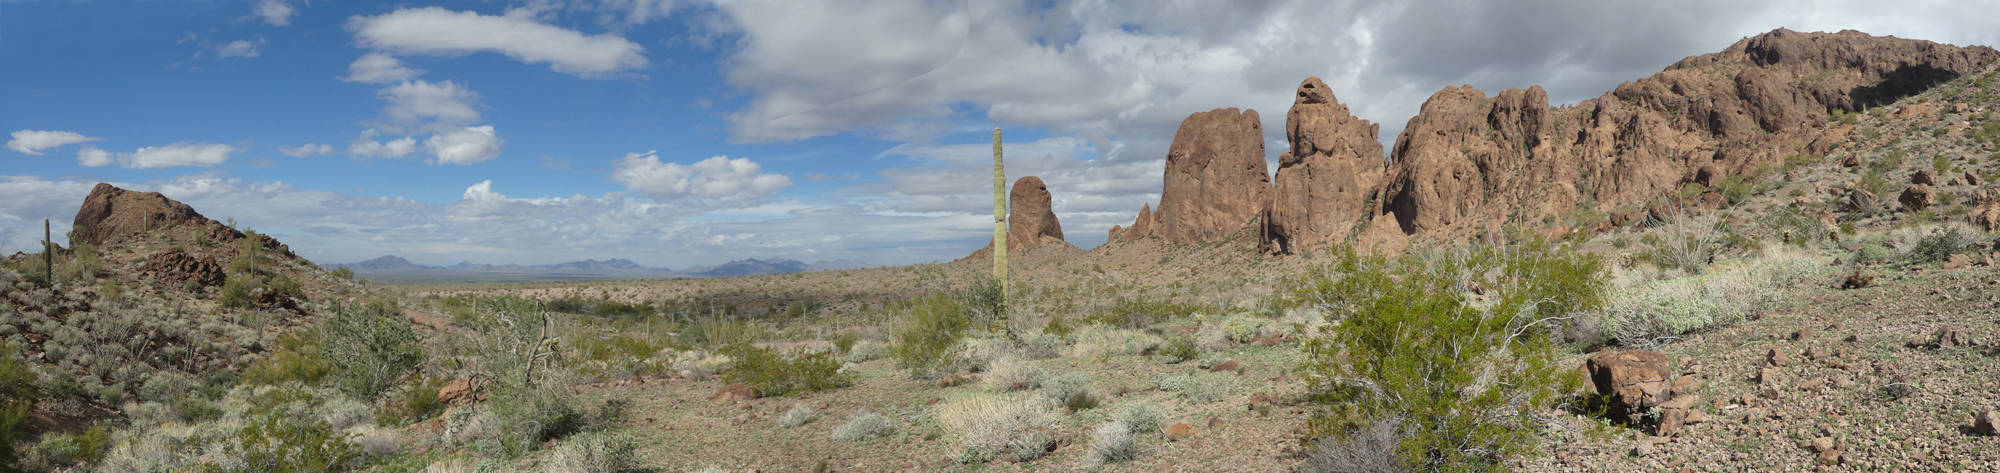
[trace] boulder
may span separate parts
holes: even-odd
[[[1979,434],[1991,436],[1994,435],[2000,435],[2000,411],[1988,410],[1974,417],[1973,430]]]
[[[1963,176],[1963,180],[1967,185],[1978,186],[1982,184],[1983,178],[1973,171],[1969,170],[1965,170]]]
[[[1597,393],[1608,397],[1610,409],[1608,413],[1616,420],[1631,422],[1640,419],[1651,409],[1671,399],[1672,392],[1668,372],[1668,357],[1663,353],[1645,350],[1612,351],[1604,350],[1591,355],[1585,362],[1585,368]]]
[[[454,379],[438,390],[438,401],[447,405],[457,405],[468,404],[484,400],[486,395],[477,391],[481,384],[471,379]]]
[[[1265,158],[1260,118],[1255,111],[1226,108],[1192,114],[1181,123],[1167,154],[1160,205],[1152,216],[1155,226],[1151,231],[1174,245],[1218,240],[1241,229],[1259,215],[1272,188]]]
[[[1872,193],[1862,189],[1852,189],[1849,194],[1848,198],[1851,209],[1855,211],[1867,212],[1874,210],[1877,202],[1876,196]]]
[[[1934,186],[1939,185],[1939,174],[1934,170],[1918,170],[1912,173],[1911,180],[1911,184],[1920,185],[1925,185]]]
[[[1010,250],[1016,248],[1027,249],[1051,243],[1062,242],[1064,238],[1060,223],[1052,208],[1052,197],[1045,184],[1037,176],[1026,176],[1017,180],[1010,192],[1010,197],[1008,241]]]
[[[1924,184],[1913,184],[1906,188],[1897,200],[1902,204],[1905,210],[1915,211],[1925,209],[1932,205],[1936,202],[1936,193],[1931,186]]]
[[[1325,248],[1344,239],[1352,228],[1365,222],[1372,215],[1365,199],[1376,189],[1385,163],[1378,138],[1379,125],[1354,117],[1318,77],[1308,77],[1297,88],[1294,103],[1286,116],[1286,136],[1291,150],[1280,155],[1268,216],[1269,229],[1262,237],[1268,252],[1283,253]]]
[[[1851,274],[1845,277],[1840,289],[1858,289],[1865,288],[1870,286],[1875,276],[1871,275],[1864,275],[1857,269]]]
[[[1973,224],[1981,226],[1988,232],[2000,230],[2000,203],[1987,203],[1976,207],[1970,210],[1968,215],[1969,219]]]

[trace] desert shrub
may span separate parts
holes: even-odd
[[[1753,187],[1743,176],[1731,176],[1719,184],[1720,191],[1730,205],[1740,204],[1745,201],[1752,195]]]
[[[1228,396],[1235,387],[1236,379],[1233,374],[1201,372],[1188,376],[1185,382],[1180,385],[1176,391],[1177,395],[1182,398],[1197,403],[1211,403],[1220,401]]]
[[[890,347],[890,354],[898,360],[899,366],[910,371],[913,376],[927,378],[955,371],[959,364],[958,349],[965,331],[971,322],[957,301],[944,294],[935,294],[912,301],[911,306],[904,310],[894,336],[896,343]]]
[[[252,300],[252,292],[261,287],[262,283],[260,279],[247,273],[231,273],[227,275],[218,297],[216,301],[225,307],[234,308],[241,308],[250,307]]]
[[[1056,403],[1065,403],[1076,394],[1089,394],[1091,390],[1091,380],[1089,374],[1079,371],[1074,371],[1045,379],[1036,393],[1043,398]]]
[[[791,428],[803,425],[816,418],[817,412],[810,404],[803,402],[799,402],[777,419],[777,423],[784,428]]]
[[[338,279],[352,281],[354,277],[352,269],[345,266],[341,266],[334,269],[330,272],[331,276]]]
[[[724,348],[720,351],[735,360],[724,374],[729,381],[754,387],[761,396],[780,396],[794,392],[817,392],[846,386],[852,383],[848,377],[839,373],[840,363],[831,352],[805,352],[786,354],[748,344],[739,344]]]
[[[255,397],[250,402],[263,408],[246,414],[240,428],[220,434],[225,438],[214,438],[197,435],[189,440],[190,446],[206,444],[219,445],[220,457],[229,461],[201,463],[197,468],[204,472],[315,472],[359,470],[369,459],[360,448],[320,417],[300,414],[285,406],[312,402],[312,395],[301,391],[275,390]]]
[[[1010,310],[1004,290],[998,279],[987,273],[977,273],[970,284],[965,287],[948,293],[966,317],[970,328],[976,330],[999,331],[1009,330],[1009,322]]]
[[[851,350],[847,352],[847,359],[851,362],[864,362],[882,358],[885,356],[888,350],[886,345],[870,340],[857,343]]]
[[[293,381],[309,384],[317,384],[333,370],[332,364],[324,355],[324,349],[315,330],[298,330],[279,336],[276,341],[276,350],[246,367],[243,371],[242,380],[253,385],[270,385]]]
[[[41,396],[36,376],[18,356],[19,348],[11,343],[0,343],[0,469],[16,464],[21,459],[15,449],[15,443],[25,439],[28,426],[26,422]]]
[[[464,442],[478,441],[494,443],[509,455],[518,455],[531,450],[543,442],[582,432],[595,431],[616,422],[622,415],[622,401],[611,400],[600,406],[586,406],[570,389],[574,374],[560,364],[561,359],[555,356],[554,319],[533,300],[516,297],[475,299],[467,317],[469,339],[454,342],[462,354],[455,359],[477,379],[487,381],[488,405],[491,415],[476,421],[468,418],[464,434],[455,434]]]
[[[1136,355],[1145,353],[1156,348],[1160,342],[1159,338],[1143,331],[1117,328],[1099,324],[1092,324],[1077,329],[1073,334],[1075,341],[1068,349],[1068,357],[1088,359],[1120,355]]]
[[[1052,335],[1060,339],[1068,336],[1073,332],[1073,328],[1065,321],[1064,317],[1058,315],[1050,318],[1044,326],[1043,331],[1043,335]]]
[[[1952,255],[1973,251],[1974,240],[1979,231],[1963,225],[1937,225],[1923,231],[1904,256],[1905,260],[1914,263],[1939,263],[1948,260]]]
[[[1082,319],[1087,323],[1098,323],[1125,328],[1141,328],[1158,321],[1176,317],[1182,317],[1201,312],[1207,308],[1195,305],[1174,303],[1164,301],[1130,297],[1120,294],[1106,310]]]
[[[304,295],[302,284],[296,280],[286,276],[277,276],[270,281],[266,290],[294,299],[302,299]]]
[[[760,326],[746,321],[714,316],[704,316],[693,321],[689,329],[681,331],[682,341],[685,345],[707,347],[717,347],[752,342],[766,338],[767,335]]]
[[[101,425],[95,425],[81,433],[72,435],[67,433],[53,432],[44,434],[19,462],[21,471],[56,471],[68,466],[90,464],[98,462],[114,443],[109,429]]]
[[[1348,439],[1364,427],[1389,419],[1403,419],[1407,427],[1399,451],[1405,462],[1433,470],[1480,470],[1497,468],[1506,457],[1528,451],[1538,429],[1529,416],[1550,408],[1561,394],[1573,392],[1581,383],[1574,369],[1554,363],[1555,348],[1550,339],[1562,319],[1601,306],[1607,278],[1600,257],[1532,242],[1510,247],[1474,246],[1431,254],[1411,253],[1394,258],[1361,255],[1351,249],[1337,253],[1331,265],[1300,281],[1294,296],[1324,308],[1329,325],[1305,343],[1306,360],[1300,368],[1309,386],[1307,400],[1318,405],[1308,423],[1312,436]],[[1469,283],[1483,287],[1487,300],[1474,300],[1466,295]]]
[[[1016,359],[1003,359],[992,364],[984,374],[981,381],[987,389],[998,392],[1013,390],[1017,386],[1023,389],[1038,389],[1042,387],[1047,375],[1045,371],[1039,367]]]
[[[1165,412],[1158,407],[1146,402],[1132,402],[1121,406],[1113,413],[1112,417],[1115,422],[1127,426],[1130,432],[1134,434],[1141,434],[1157,432],[1165,418]]]
[[[1248,344],[1258,337],[1262,328],[1267,324],[1266,320],[1245,314],[1240,314],[1226,319],[1223,324],[1223,330],[1230,341],[1239,344]]]
[[[860,335],[852,331],[844,332],[829,340],[834,346],[837,353],[844,355],[849,355],[855,345],[860,339]]]
[[[1060,357],[1062,350],[1067,347],[1062,336],[1044,333],[1023,341],[1021,349],[1022,355],[1029,359],[1050,359]]]
[[[425,357],[421,340],[412,329],[410,320],[396,307],[383,301],[334,307],[332,316],[323,321],[319,329],[326,358],[335,368],[330,379],[337,387],[351,395],[373,400],[399,383],[424,361]]]
[[[244,231],[245,237],[238,240],[235,244],[236,256],[229,265],[230,273],[252,274],[260,270],[266,264],[265,249],[262,245],[262,239],[256,231]]]
[[[73,245],[70,257],[65,261],[60,262],[56,276],[59,281],[91,281],[97,279],[101,271],[101,261],[96,246],[86,242],[78,242]]]
[[[1397,423],[1393,420],[1382,420],[1369,425],[1345,438],[1326,437],[1315,442],[1306,454],[1302,472],[1319,473],[1401,473],[1409,470],[1398,453],[1401,439]]]
[[[637,466],[634,460],[638,443],[626,436],[600,432],[592,432],[572,436],[557,444],[548,458],[546,466],[548,471],[562,473],[614,473],[634,470]]]
[[[382,409],[377,418],[379,425],[385,427],[399,427],[433,418],[445,410],[446,406],[439,397],[439,391],[452,380],[441,377],[421,377],[408,385],[398,389]]]
[[[1802,210],[1788,206],[1775,206],[1763,219],[1764,227],[1786,245],[1812,248],[1826,242],[1833,229],[1819,220],[1805,214]]]
[[[847,423],[835,429],[830,435],[834,440],[853,441],[888,435],[895,431],[895,422],[887,417],[878,414],[867,412],[861,412],[856,415]]]
[[[1093,441],[1090,452],[1092,461],[1100,464],[1113,463],[1120,463],[1136,459],[1139,453],[1138,445],[1130,427],[1120,422],[1112,421],[1101,425],[1094,430],[1092,437]]]
[[[982,396],[962,399],[938,406],[936,417],[941,424],[959,440],[960,451],[959,460],[965,463],[983,463],[998,459],[1022,462],[1038,459],[1047,453],[1056,440],[1052,434],[1056,417],[1045,400],[1040,398],[1008,399],[995,396]]]
[[[1651,234],[1642,240],[1650,245],[1649,249],[1643,252],[1641,256],[1662,270],[1696,273],[1707,267],[1722,249],[1724,233],[1716,228],[1716,223],[1706,218],[1678,217],[1669,222],[1657,233]]]
[[[1189,334],[1180,334],[1168,340],[1159,347],[1158,354],[1166,363],[1178,363],[1194,359],[1200,355],[1195,338]]]

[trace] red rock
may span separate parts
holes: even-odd
[[[1161,201],[1152,218],[1156,227],[1151,230],[1171,244],[1186,244],[1218,240],[1239,230],[1257,216],[1265,204],[1271,185],[1265,157],[1261,123],[1255,111],[1226,108],[1193,114],[1183,121],[1168,151]]]
[[[1913,184],[1905,189],[1898,200],[1906,210],[1922,210],[1936,203],[1936,193],[1929,185],[1921,184]]]
[[[709,397],[709,400],[724,403],[750,400],[757,398],[757,392],[753,387],[738,383],[726,386],[719,389]]]
[[[1236,371],[1240,369],[1241,365],[1234,360],[1228,360],[1215,366],[1210,369],[1211,372],[1221,372]]]
[[[1352,228],[1369,220],[1372,209],[1366,203],[1367,194],[1375,191],[1386,163],[1378,137],[1379,125],[1353,116],[1318,77],[1308,77],[1297,88],[1294,103],[1287,114],[1286,132],[1290,150],[1280,156],[1267,220],[1269,229],[1262,238],[1268,252],[1283,253],[1325,248],[1344,239]]]
[[[1598,394],[1609,396],[1611,415],[1618,420],[1638,419],[1649,409],[1670,399],[1671,389],[1668,379],[1668,358],[1664,353],[1642,350],[1614,351],[1606,350],[1592,354],[1585,362],[1585,368]]]
[[[183,283],[192,281],[203,287],[223,285],[226,278],[226,270],[213,256],[193,257],[178,247],[171,247],[149,256],[139,271],[153,276],[157,282]]]
[[[1142,204],[1142,209],[1132,226],[1123,231],[1122,236],[1125,240],[1129,241],[1138,240],[1152,235],[1154,223],[1154,215],[1149,204]]]
[[[1924,169],[1913,172],[1911,178],[1911,184],[1936,186],[1939,185],[1939,174],[1934,170]]]
[[[1169,441],[1178,441],[1192,436],[1197,432],[1193,425],[1183,422],[1177,422],[1167,427],[1164,431]]]
[[[1783,352],[1776,349],[1772,349],[1767,352],[1764,362],[1766,366],[1777,367],[1782,367],[1787,366],[1790,362],[1790,357]]]
[[[484,399],[484,394],[477,391],[481,386],[471,379],[455,379],[439,389],[438,394],[439,401],[447,405],[470,404]]]

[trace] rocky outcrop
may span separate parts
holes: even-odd
[[[1268,251],[1280,253],[1299,248],[1322,248],[1344,239],[1356,225],[1366,223],[1372,212],[1367,199],[1375,191],[1385,164],[1378,136],[1379,125],[1354,117],[1318,77],[1308,77],[1298,86],[1294,103],[1287,114],[1286,133],[1290,151],[1280,155],[1269,211],[1269,225],[1265,235]]]
[[[1142,208],[1139,213],[1132,226],[1127,229],[1119,236],[1128,241],[1138,240],[1151,235],[1154,224],[1154,214],[1151,209],[1150,204],[1142,204]]]
[[[99,182],[85,199],[73,221],[76,228],[75,239],[103,247],[152,230],[186,225],[203,226],[215,222],[204,217],[188,205],[172,200],[157,192],[134,192]],[[241,233],[232,231],[215,234],[226,242],[242,237]]]
[[[1169,149],[1160,205],[1152,215],[1151,234],[1157,234],[1169,243],[1184,244],[1217,240],[1238,230],[1258,216],[1272,188],[1264,155],[1261,123],[1256,111],[1227,108],[1194,114],[1184,120]],[[1136,223],[1128,235],[1136,233],[1141,225]]]
[[[199,286],[218,286],[224,283],[226,275],[224,267],[212,256],[196,257],[185,252],[181,248],[173,247],[149,255],[139,271],[152,276],[156,281],[179,284],[192,282]]]
[[[1698,397],[1694,393],[1680,392],[1697,384],[1693,378],[1671,379],[1667,354],[1644,350],[1615,351],[1607,350],[1592,354],[1586,361],[1584,367],[1596,392],[1608,402],[1609,414],[1613,419],[1636,423],[1651,419],[1656,435],[1671,436],[1686,422]]]
[[[1052,197],[1045,184],[1036,175],[1019,178],[1014,184],[1009,195],[1009,206],[1008,243],[1010,249],[1028,249],[1051,243],[1062,242],[1064,238],[1059,220],[1052,210]]]
[[[1037,176],[1028,176],[1017,179],[1009,193],[1009,209],[1007,242],[1010,253],[1055,244],[1067,247],[1059,220],[1052,209],[1052,196],[1044,183]],[[990,240],[988,244],[970,255],[965,259],[982,259],[991,257],[993,244]],[[1112,236],[1116,238],[1116,228]]]
[[[1611,214],[1613,225],[1644,221],[1622,211],[1670,197],[1691,183],[1707,190],[1673,207],[1706,208],[1729,205],[1720,191],[1722,183],[1779,165],[1786,156],[1825,156],[1842,146],[1851,127],[1829,120],[1831,111],[1857,111],[1893,102],[2000,59],[2000,53],[1988,47],[1962,47],[1854,32],[1802,33],[1781,29],[1739,41],[1722,52],[1685,58],[1650,77],[1620,84],[1615,90],[1572,106],[1551,107],[1541,87],[1505,90],[1492,97],[1469,86],[1450,86],[1432,95],[1397,137],[1388,165],[1377,174],[1368,160],[1376,127],[1350,115],[1321,81],[1309,78],[1300,85],[1287,120],[1288,152],[1281,155],[1275,188],[1259,187],[1263,166],[1254,113],[1226,109],[1194,114],[1182,123],[1169,155],[1160,205],[1117,236],[1130,240],[1158,234],[1172,243],[1218,240],[1265,214],[1259,233],[1267,250],[1313,249],[1343,242],[1378,248],[1402,247],[1412,240],[1496,239],[1503,226],[1514,225],[1532,235],[1578,224],[1571,217],[1582,213]],[[1256,209],[1262,195],[1268,195],[1268,207]],[[1578,228],[1603,232],[1606,224]]]

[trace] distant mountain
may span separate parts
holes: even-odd
[[[734,261],[695,272],[693,267],[683,273],[700,277],[725,277],[791,273],[808,271],[808,264],[798,261],[780,258],[773,258],[766,260],[760,260],[754,259]]]
[[[417,265],[403,258],[391,254],[380,257],[352,264],[330,266],[344,266],[356,271],[374,272],[409,271],[418,270],[441,269],[433,267]]]
[[[681,277],[686,278],[715,278],[865,268],[869,264],[854,260],[824,260],[812,263],[780,258],[738,260],[712,266],[695,266],[680,270],[648,267],[627,259],[619,258],[602,261],[592,259],[554,264],[525,266],[513,264],[499,265],[473,263],[466,261],[443,267],[419,265],[393,254],[355,263],[325,265],[330,268],[343,267],[379,278],[421,280],[449,279],[456,274],[474,280],[547,280],[634,279]]]

